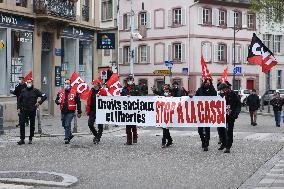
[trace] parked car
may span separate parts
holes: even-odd
[[[245,106],[246,104],[247,97],[251,94],[251,91],[247,89],[243,89],[239,90],[234,90],[234,92],[235,92],[239,95],[242,105]]]
[[[262,97],[262,98],[264,105],[267,105],[270,100],[272,100],[274,93],[278,91],[279,90],[269,90],[267,91],[266,91]],[[284,96],[284,93],[283,94]]]
[[[276,89],[276,91],[280,93],[280,97],[283,98],[284,98],[284,89]]]

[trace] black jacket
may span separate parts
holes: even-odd
[[[76,111],[68,110],[68,96],[70,92],[70,88],[69,90],[65,90],[65,95],[63,109],[61,111],[62,114],[73,113]],[[75,103],[76,101],[77,106],[77,110],[78,114],[81,114],[82,113],[81,106],[81,101],[78,93],[76,91]],[[55,101],[55,103],[58,105],[60,105],[59,100],[60,98],[58,93]]]
[[[241,103],[240,99],[237,94],[233,91],[230,91],[226,97],[225,98],[226,100],[227,112],[231,112],[229,113],[227,113],[226,119],[229,120],[233,121],[238,118],[238,116],[241,110]]]
[[[276,111],[282,111],[282,107],[284,103],[284,99],[280,98],[273,98],[270,103],[273,107],[273,110]]]
[[[135,96],[141,96],[141,93],[139,87],[134,84],[132,85],[128,85],[128,84],[124,87],[123,88],[121,94],[121,96],[128,96],[126,95]]]
[[[17,109],[19,109],[22,111],[36,111],[37,107],[35,105],[37,102],[37,99],[40,98],[42,99],[37,103],[42,104],[47,98],[46,95],[38,90],[38,89],[31,87],[33,88],[27,88],[23,89],[22,93],[20,94],[17,105]]]
[[[91,91],[92,92],[91,99],[90,112],[96,112],[96,101],[97,95],[99,91],[92,88]]]
[[[181,97],[181,90],[178,86],[177,88],[172,87],[170,91],[172,96],[175,97]]]
[[[247,104],[249,107],[249,111],[255,111],[259,109],[260,105],[260,101],[258,95],[254,94],[250,94],[247,99]]]
[[[22,92],[22,90],[26,88],[26,86],[27,88],[26,83],[20,83],[16,85],[15,90],[11,93],[14,94],[17,98],[17,102],[20,95]]]
[[[196,95],[194,96],[217,96],[217,92],[212,84],[211,86],[210,84],[209,88],[207,88],[203,85],[196,91]]]

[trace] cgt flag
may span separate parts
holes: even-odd
[[[119,78],[117,74],[112,74],[112,76],[110,78],[106,83],[106,84],[108,88],[107,93],[108,91],[108,96],[120,96],[121,87],[122,87],[119,81]]]
[[[207,78],[210,78],[212,81],[212,77],[208,69],[205,61],[203,57],[204,56],[201,56],[201,60],[202,72],[202,76],[203,80]]]
[[[79,94],[81,99],[86,100],[88,98],[89,92],[90,91],[88,86],[86,82],[77,74],[79,73],[74,72],[71,77],[70,79],[71,81],[71,85],[72,89],[76,90]]]
[[[25,77],[24,75],[23,81],[25,82],[30,79],[32,79],[32,71],[30,71]]]
[[[227,81],[228,81],[228,65],[224,70],[224,71],[220,79],[221,82],[223,83]]]
[[[273,67],[278,63],[275,58],[273,53],[268,49],[256,35],[254,32],[252,39],[247,58],[248,62],[260,65],[262,67],[262,71],[267,74],[272,68]]]

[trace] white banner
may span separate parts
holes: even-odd
[[[145,126],[168,127],[226,127],[226,104],[225,99],[216,96],[212,97],[177,97],[143,96],[132,96],[130,97],[120,96],[114,97],[97,97],[96,122],[98,124],[134,125]]]

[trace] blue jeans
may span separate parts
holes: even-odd
[[[281,115],[281,111],[274,111],[275,120],[277,128],[278,127],[280,127]]]
[[[69,139],[71,136],[72,135],[71,130],[71,123],[74,116],[74,113],[67,113],[65,114],[61,114],[61,117],[62,125],[65,131],[65,139]]]

